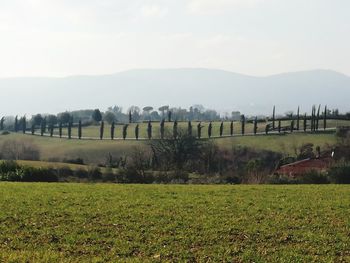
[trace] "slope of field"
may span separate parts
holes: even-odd
[[[119,140],[79,140],[73,139],[73,140],[45,137],[27,135],[19,134],[0,135],[0,144],[7,140],[21,140],[30,141],[39,147],[41,154],[41,159],[45,161],[61,161],[64,159],[71,159],[82,158],[86,164],[93,164],[104,163],[108,157],[109,153],[115,158],[127,155],[136,147],[145,147],[150,142],[146,141],[139,141],[131,140],[127,141]],[[316,146],[323,148],[329,145],[336,143],[336,138],[334,134],[324,134],[292,133],[294,134],[261,136],[231,137],[213,139],[221,148],[230,150],[235,146],[248,146],[253,148],[277,151],[286,154],[294,155],[296,149],[305,143],[312,143]]]
[[[350,238],[349,233],[350,203],[348,187],[332,185],[324,186],[207,186],[125,185],[50,184],[0,183],[1,198],[0,205],[0,262],[87,262],[159,262],[163,261],[204,262],[350,262]]]

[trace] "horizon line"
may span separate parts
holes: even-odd
[[[45,78],[52,79],[63,79],[79,77],[96,77],[111,76],[124,73],[136,71],[155,71],[188,70],[200,70],[217,71],[229,73],[248,77],[259,78],[265,78],[282,75],[288,74],[292,74],[310,72],[322,71],[327,72],[331,72],[339,74],[350,78],[350,76],[342,72],[332,69],[318,68],[302,70],[291,71],[287,71],[265,75],[254,75],[237,72],[224,69],[216,68],[194,67],[176,67],[172,68],[139,68],[129,69],[113,72],[115,73],[91,74],[73,74],[61,76],[17,76],[1,77],[0,75],[0,80],[19,79],[37,79],[41,78],[41,79]]]

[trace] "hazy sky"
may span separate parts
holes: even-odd
[[[295,71],[318,68],[331,69],[350,75],[350,0],[142,0],[0,0],[0,77],[23,76],[62,76],[80,74],[104,74],[139,68],[166,68],[195,67],[214,68],[255,75],[265,75],[289,71]]]

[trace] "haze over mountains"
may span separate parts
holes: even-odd
[[[207,108],[215,109],[221,112],[230,112],[234,110],[239,110],[247,114],[270,114],[273,105],[276,105],[278,113],[282,114],[289,110],[295,110],[299,104],[302,112],[310,111],[312,104],[326,104],[331,108],[337,108],[341,111],[350,111],[349,99],[350,95],[350,77],[330,70],[318,70],[279,74],[265,77],[254,77],[220,70],[202,69],[149,69],[145,70],[132,70],[110,75],[92,76],[74,76],[63,78],[12,78],[0,79],[1,100],[0,107],[0,115],[32,114],[37,113],[57,113],[62,111],[92,108],[99,108],[105,111],[109,106],[118,105],[126,109],[133,104],[141,107],[150,105],[156,108],[165,105],[187,108],[195,104],[201,104]]]

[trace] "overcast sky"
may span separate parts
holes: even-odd
[[[142,0],[0,0],[0,77],[25,76],[63,76],[81,74],[107,74],[137,68],[164,68],[197,67],[223,69],[253,75],[266,75],[283,72],[313,69],[332,69],[350,75],[350,0]]]

